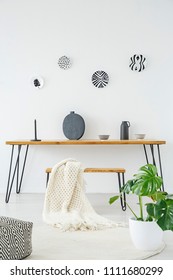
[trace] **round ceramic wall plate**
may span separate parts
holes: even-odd
[[[130,59],[130,61],[129,66],[132,71],[140,72],[144,70],[146,66],[145,67],[146,59],[143,55],[139,54],[137,54],[133,55]]]
[[[71,66],[71,62],[70,58],[66,56],[63,56],[59,58],[58,63],[59,67],[62,69],[66,70],[70,68]]]
[[[39,89],[41,89],[43,87],[44,83],[44,81],[42,77],[33,77],[31,80],[32,85],[36,88]]]
[[[104,88],[106,85],[107,87],[107,85],[109,81],[109,77],[107,73],[101,70],[98,71],[97,70],[94,74],[93,72],[92,78],[92,82],[94,86],[100,88]]]

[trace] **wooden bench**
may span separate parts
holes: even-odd
[[[121,189],[122,185],[124,185],[125,181],[124,177],[125,169],[123,168],[85,168],[84,171],[84,173],[117,173],[118,177],[119,192]],[[120,197],[120,201],[123,212],[124,211],[126,210],[126,196],[124,192]],[[46,170],[47,178],[46,185],[47,185],[49,180],[49,176],[52,170],[52,168],[47,168]]]

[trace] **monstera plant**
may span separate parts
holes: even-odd
[[[146,164],[140,168],[138,173],[134,175],[132,179],[127,181],[121,190],[121,195],[123,193],[130,194],[134,194],[138,197],[139,209],[139,214],[135,213],[130,205],[126,202],[127,206],[133,214],[135,219],[139,221],[156,221],[159,226],[163,231],[168,230],[173,231],[173,195],[169,195],[167,192],[161,191],[162,179],[158,174],[156,166],[150,164]],[[110,198],[109,203],[111,204],[117,200],[120,196],[115,196]],[[148,197],[151,201],[151,202],[143,204],[143,197]],[[146,211],[144,212],[144,206]]]

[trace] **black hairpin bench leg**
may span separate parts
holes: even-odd
[[[124,193],[125,192],[121,193],[121,189],[122,185],[123,185],[125,184],[124,173],[118,173],[117,172],[118,176],[119,190],[121,194],[120,197],[120,201],[122,209],[124,212],[126,209],[126,194]],[[122,181],[121,179],[122,176]]]
[[[49,173],[47,173],[46,184],[46,189],[48,184],[49,178]]]

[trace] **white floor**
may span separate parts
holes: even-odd
[[[5,195],[0,193],[0,215],[5,216],[14,217],[20,219],[31,221],[36,225],[43,226],[42,217],[42,210],[44,198],[44,194],[12,194],[9,203],[4,202]],[[128,223],[128,219],[131,214],[129,211],[130,210],[122,211],[119,203],[119,201],[112,205],[109,205],[108,201],[111,194],[88,194],[88,197],[92,205],[98,214],[102,215],[113,220],[117,222],[123,222]],[[164,250],[160,254],[150,257],[150,259],[160,260],[164,259],[168,260],[173,260],[173,232],[168,231],[164,233],[164,239],[166,246]],[[104,241],[102,244],[102,259],[112,259],[111,252],[110,253],[110,257],[107,248],[107,242],[105,242],[105,251],[104,248]],[[133,201],[132,197],[128,197],[128,202],[132,205],[136,207],[136,202]],[[51,230],[47,230],[45,235],[51,234]],[[80,247],[78,249],[80,252]]]

